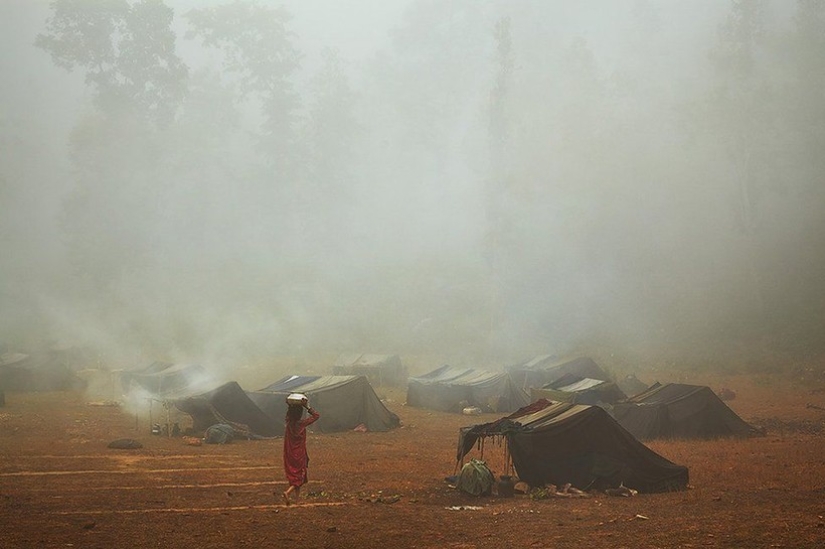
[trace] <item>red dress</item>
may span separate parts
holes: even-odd
[[[320,416],[314,409],[309,409],[310,416],[297,422],[286,422],[284,440],[284,465],[286,477],[290,485],[299,487],[307,482],[307,467],[308,461],[306,447],[306,427],[318,420]]]

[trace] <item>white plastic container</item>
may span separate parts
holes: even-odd
[[[293,393],[288,396],[286,400],[288,405],[293,406],[302,406],[309,400],[305,394],[297,393]]]

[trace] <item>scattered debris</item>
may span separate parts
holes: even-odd
[[[569,482],[560,488],[558,488],[554,485],[548,485],[543,488],[535,488],[529,491],[530,498],[538,500],[542,499],[555,498],[589,497],[587,493],[574,487]]]
[[[483,507],[475,506],[452,506],[450,507],[445,507],[446,510],[458,511],[469,510],[479,510],[483,509]]]
[[[608,496],[621,497],[632,497],[637,495],[639,491],[625,487],[622,482],[619,487],[610,489],[606,489],[605,492]]]
[[[525,494],[529,493],[530,489],[529,485],[526,482],[520,481],[514,484],[514,490],[516,493]]]
[[[473,406],[471,407],[466,407],[462,409],[462,414],[465,415],[475,416],[480,415],[482,414],[482,410],[478,407],[477,406]]]
[[[192,446],[200,446],[203,444],[203,440],[199,438],[190,436],[183,436],[182,439],[184,443],[184,444]]]
[[[370,503],[374,503],[393,504],[399,502],[402,496],[396,494],[389,496],[385,496],[381,495],[362,498],[362,500]]]
[[[825,431],[825,421],[819,420],[786,420],[775,418],[754,418],[751,420],[752,424],[757,425],[761,431],[783,434],[793,433],[810,434],[819,434]]]
[[[640,514],[636,514],[631,520],[649,520],[649,517]]]

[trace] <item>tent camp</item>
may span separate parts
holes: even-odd
[[[600,407],[567,403],[554,403],[542,399],[494,422],[460,429],[457,452],[457,462],[463,462],[464,457],[483,439],[495,437],[506,442],[505,447],[519,479],[534,488],[551,484],[558,486],[568,483],[582,490],[615,488],[621,485],[643,492],[666,492],[686,489],[688,481],[688,468],[673,463],[653,451],[637,440]]]
[[[614,416],[621,425],[639,439],[646,440],[658,438],[693,438],[746,437],[760,433],[734,413],[709,387],[669,383],[664,385],[656,384],[644,392],[615,405],[613,409]]]
[[[213,380],[202,366],[194,364],[174,364],[156,361],[144,369],[122,371],[121,385],[127,392],[137,389],[141,389],[153,395],[162,396],[185,392],[189,393],[202,392],[207,385]]]
[[[554,355],[540,355],[522,363],[509,367],[508,370],[514,382],[525,391],[531,388],[539,388],[556,381],[566,374],[570,374],[584,378],[607,381],[612,378],[590,357],[580,357],[564,359],[560,359]]]
[[[271,417],[262,411],[249,397],[239,384],[233,381],[221,385],[213,389],[196,394],[180,394],[170,396],[170,402],[181,411],[190,415],[193,421],[193,431],[202,432],[211,426],[217,424],[229,424],[236,428],[236,431],[247,432],[253,437],[271,437],[283,434],[283,419]]]
[[[628,397],[624,394],[614,382],[584,378],[571,374],[566,374],[556,381],[538,389],[530,388],[531,401],[535,401],[543,398],[554,401],[594,405],[611,405]]]
[[[340,355],[336,360],[332,370],[332,375],[361,375],[366,376],[371,385],[378,386],[401,386],[407,381],[407,371],[398,355],[368,354],[356,354],[351,353]]]
[[[398,416],[388,410],[378,397],[365,376],[294,376],[285,377],[258,391],[246,392],[250,399],[265,413],[275,421],[278,434],[283,434],[286,406],[285,399],[291,393],[301,393],[308,396],[311,404],[322,416],[311,428],[320,432],[334,432],[351,430],[362,425],[369,431],[386,431],[396,427],[400,424]]]
[[[529,400],[527,393],[516,386],[507,373],[486,371],[473,368],[462,368],[445,365],[419,377],[409,378],[406,402],[411,406],[451,412],[460,412],[464,407],[476,406],[486,412],[508,412],[513,411],[527,404]]]

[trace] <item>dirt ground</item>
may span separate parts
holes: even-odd
[[[474,418],[405,407],[403,389],[377,389],[400,418],[404,426],[389,433],[310,434],[310,479],[301,504],[285,507],[277,496],[284,488],[281,465],[281,440],[235,441],[226,445],[187,446],[181,439],[150,435],[148,419],[73,392],[6,394],[6,405],[0,409],[0,547],[166,548],[181,547],[390,547],[395,548],[622,547],[753,547],[812,548],[825,546],[825,393],[815,387],[768,376],[706,376],[689,379],[693,383],[733,387],[738,397],[728,404],[745,419],[767,428],[767,436],[748,440],[658,441],[648,445],[674,462],[689,466],[691,489],[685,492],[620,498],[597,495],[581,499],[474,498],[457,493],[443,479],[453,472],[458,427],[497,418],[491,414]],[[117,438],[135,438],[145,446],[136,450],[108,450],[107,444]],[[500,461],[497,448],[489,449],[486,457],[494,469]]]

